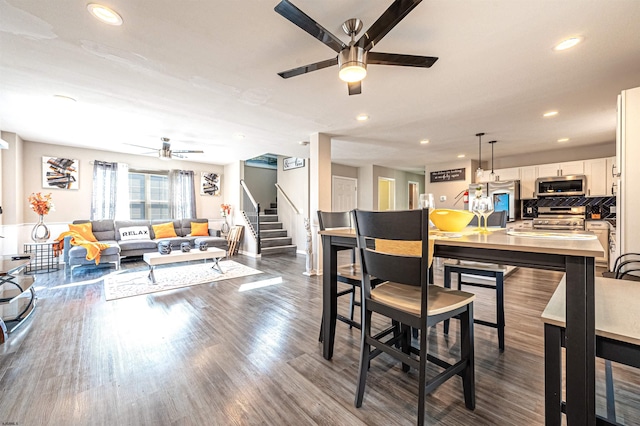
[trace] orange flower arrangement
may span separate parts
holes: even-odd
[[[224,217],[230,215],[231,211],[231,205],[229,204],[221,204],[221,216]]]
[[[28,199],[30,204],[33,211],[40,215],[45,215],[55,208],[51,200],[51,193],[44,195],[39,192],[37,193],[32,193]]]

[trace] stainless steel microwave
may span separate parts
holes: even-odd
[[[536,197],[562,196],[584,196],[586,193],[586,186],[587,184],[585,175],[571,175],[567,176],[562,176],[544,177],[536,179]]]

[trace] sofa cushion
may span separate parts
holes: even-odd
[[[191,227],[190,225],[191,230],[190,235],[195,237],[200,236],[209,236],[209,234],[208,223],[200,222],[202,223],[196,222],[191,222]]]
[[[173,222],[165,222],[167,223],[156,224],[152,225],[154,235],[154,239],[173,238],[177,237]]]
[[[209,247],[214,247],[226,250],[228,246],[227,240],[223,237],[209,236],[211,237],[195,237],[195,241],[194,239],[193,243],[196,248],[201,242],[206,242]]]
[[[150,231],[147,226],[132,226],[130,227],[124,227],[119,229],[120,237],[120,241],[139,240],[151,240]]]
[[[208,227],[208,219],[187,218],[180,220],[181,224],[181,231],[177,234],[181,236],[186,236],[190,234],[191,234],[191,223],[206,223]]]
[[[98,242],[92,231],[92,223],[90,222],[79,224],[69,224],[69,231],[75,232],[81,236],[84,240],[92,242]]]
[[[146,226],[151,229],[149,220],[140,219],[142,220],[117,220],[113,221],[115,230],[115,240],[121,240],[120,229],[135,226]]]
[[[101,257],[111,255],[116,255],[120,253],[120,247],[116,241],[99,241],[102,243],[109,244],[109,247],[102,250],[101,253]],[[80,246],[72,246],[69,250],[68,254],[70,258],[86,258],[87,252],[87,248]]]
[[[92,228],[92,232],[98,241],[112,241],[117,239],[115,230],[114,221],[109,219],[102,220],[96,220],[92,221],[86,220],[77,220],[73,221],[73,224],[91,223]]]
[[[117,242],[119,243],[122,254],[127,251],[138,250],[144,250],[155,251],[157,247],[157,242],[152,240],[122,240]]]

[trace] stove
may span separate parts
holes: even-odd
[[[538,207],[538,216],[533,219],[533,228],[540,229],[573,230],[585,230],[586,212],[586,207],[584,206],[573,207],[569,206],[557,206],[553,207]]]

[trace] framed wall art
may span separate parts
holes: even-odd
[[[78,169],[79,161],[76,159],[72,159],[56,157],[48,157],[44,156],[42,159],[42,187],[45,189],[62,189],[77,190],[79,185],[78,176]]]
[[[283,169],[284,171],[302,167],[306,166],[305,165],[305,159],[301,158],[292,157],[288,157],[283,160]]]
[[[201,195],[220,196],[221,181],[219,173],[201,172]]]

